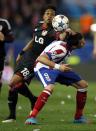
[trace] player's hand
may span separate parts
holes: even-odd
[[[0,33],[0,41],[4,41],[5,38],[3,33],[1,31]]]
[[[75,32],[70,28],[67,28],[65,31],[65,32],[73,35],[77,33]]]
[[[73,69],[69,67],[69,64],[61,64],[59,70],[62,71],[71,71]]]
[[[18,63],[21,59],[22,56],[19,54],[16,59],[16,63]]]

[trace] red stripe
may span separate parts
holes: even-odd
[[[60,49],[54,51],[58,54],[60,54],[64,52]]]

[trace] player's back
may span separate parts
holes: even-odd
[[[47,46],[42,53],[45,52],[50,52],[51,50],[51,52],[56,50],[57,49],[63,48],[61,49],[63,50],[64,49],[63,46],[60,45],[66,45],[66,42],[60,41],[54,40],[56,41],[54,41]]]
[[[59,63],[63,61],[63,60],[67,55],[69,53],[69,49],[68,51],[66,47],[66,42],[60,41],[54,41],[48,46],[47,46],[41,54],[42,56],[45,52],[48,56],[51,56],[48,58],[56,63]],[[48,68],[49,68],[49,67],[39,62],[37,62],[35,69],[35,71],[43,67]]]

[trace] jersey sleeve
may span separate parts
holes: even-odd
[[[4,34],[5,38],[5,42],[9,42],[7,43],[14,42],[12,41],[16,38],[15,37],[11,28],[11,26],[9,22],[5,19],[3,21],[3,28],[4,28],[2,33]]]
[[[4,23],[3,27],[4,25],[4,31],[5,35],[13,33],[12,32],[12,31],[10,23],[6,20],[3,21]]]

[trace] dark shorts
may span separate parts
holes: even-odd
[[[4,61],[5,59],[4,58],[0,58],[0,71],[3,71],[4,67]]]
[[[4,58],[0,58],[0,78],[1,80],[3,70],[4,68],[4,61],[5,59]]]
[[[73,85],[71,84],[75,83],[83,79],[76,73],[72,71],[62,72],[58,70],[49,69],[45,68],[41,68],[41,69],[35,72],[36,76],[37,76],[44,86],[45,87],[50,84],[55,84],[57,82],[61,84],[64,84],[68,86],[69,85]]]
[[[27,65],[23,63],[21,65],[20,63],[16,65],[15,69],[14,74],[21,76],[24,80],[25,82],[29,83],[34,76],[34,72],[33,67],[32,65]]]

